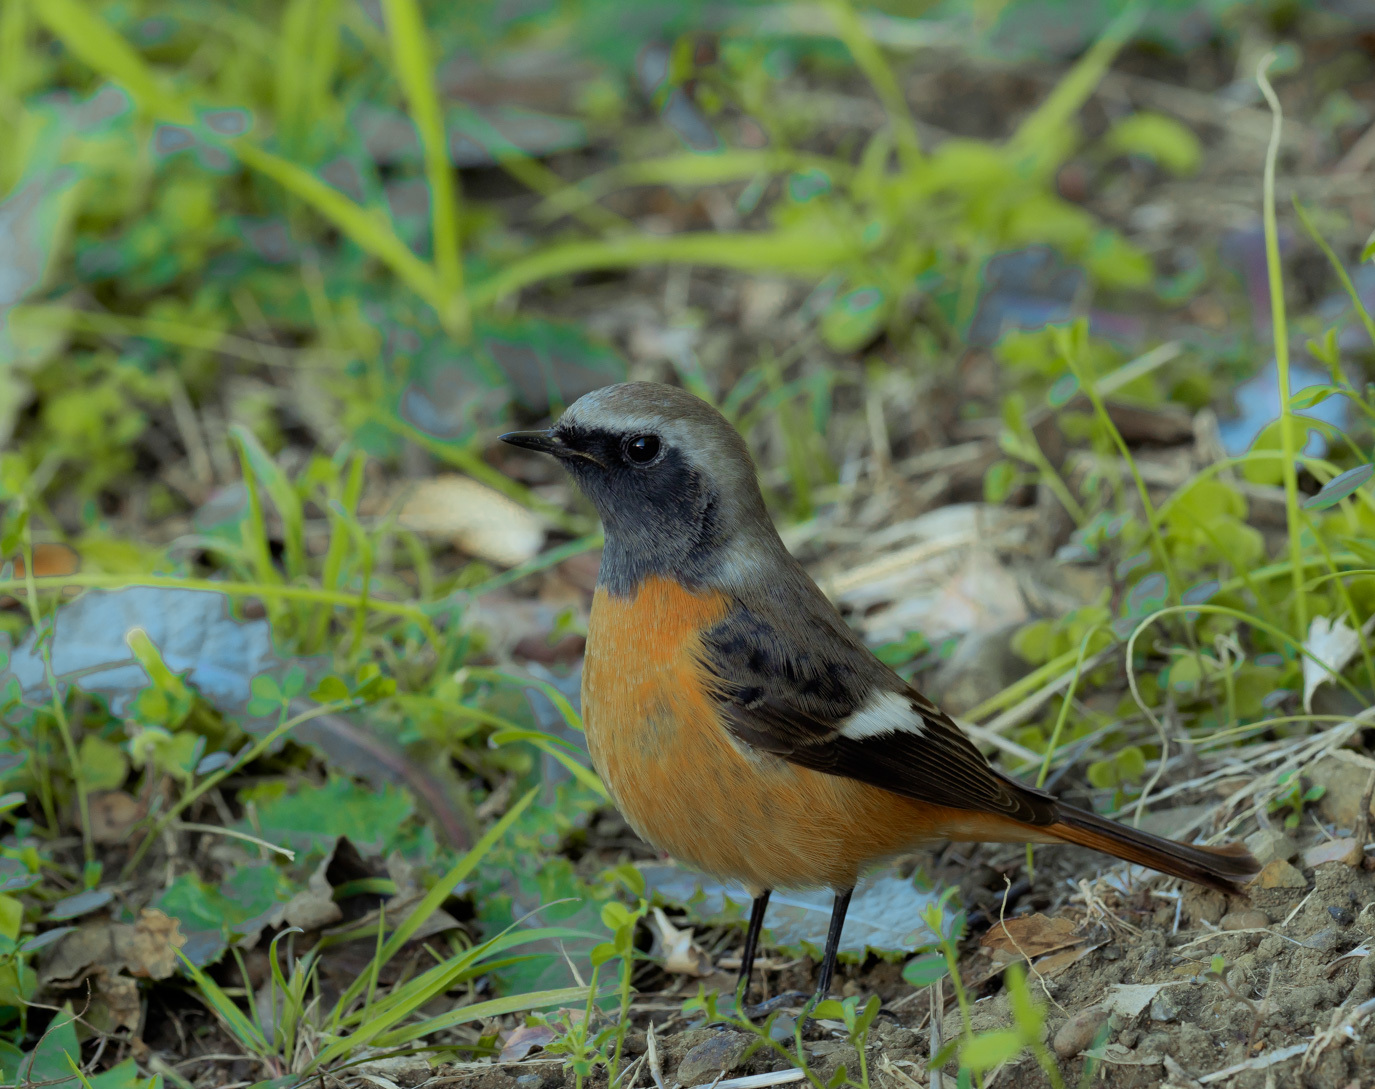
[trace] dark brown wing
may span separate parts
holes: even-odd
[[[789,618],[788,627],[796,630],[801,621],[810,621],[805,638],[785,638],[782,621],[765,615],[763,609],[740,606],[704,636],[705,660],[728,726],[741,741],[793,763],[822,772],[855,779],[910,798],[962,809],[1002,814],[1031,824],[1048,825],[1056,820],[1054,798],[1013,782],[996,771],[950,718],[884,666],[858,642],[835,613]],[[863,713],[881,693],[894,693],[899,701],[886,697],[888,729]]]

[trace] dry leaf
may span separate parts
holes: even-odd
[[[508,567],[527,562],[538,553],[544,539],[544,525],[536,515],[506,496],[470,478],[455,474],[447,474],[411,484],[407,487],[398,520],[401,525],[421,535],[451,539],[457,548],[475,557]]]
[[[1334,620],[1325,616],[1314,616],[1311,621],[1303,649],[1308,652],[1302,661],[1303,689],[1303,704],[1305,711],[1311,712],[1313,695],[1318,687],[1343,671],[1360,649],[1361,633],[1368,637],[1375,632],[1375,616],[1366,622],[1360,635],[1348,625],[1344,616],[1339,616]]]
[[[97,844],[116,844],[123,843],[131,830],[147,813],[146,805],[124,791],[108,791],[90,795],[89,803],[91,835]]]
[[[307,887],[294,895],[284,908],[284,919],[289,926],[298,927],[307,932],[317,930],[339,921],[343,917],[342,910],[333,898],[333,889],[326,876],[328,865],[333,861],[332,856],[322,861],[309,878]]]
[[[134,926],[116,926],[114,945],[132,976],[164,980],[172,975],[179,963],[176,953],[186,942],[186,937],[179,932],[179,921],[155,909],[145,908]]]
[[[1054,977],[1102,946],[1103,942],[1097,944],[1060,950],[1038,959],[1035,963],[1036,973],[1049,979]]]
[[[101,973],[96,977],[90,1018],[106,1032],[121,1028],[131,1031],[138,1030],[141,1019],[141,1005],[137,981],[127,976]]]
[[[522,1061],[534,1048],[541,1048],[554,1040],[559,1034],[555,1026],[548,1024],[519,1026],[506,1037],[502,1047],[499,1062],[510,1063]]]
[[[1361,865],[1364,855],[1362,844],[1355,839],[1348,838],[1325,841],[1307,849],[1303,854],[1303,863],[1305,868],[1313,868],[1324,863],[1339,862],[1352,867]]]
[[[705,954],[692,943],[693,930],[676,928],[667,918],[661,908],[655,908],[653,912],[663,952],[663,968],[667,973],[694,976],[703,976],[711,974],[713,968]]]
[[[1126,1018],[1134,1018],[1146,1008],[1164,988],[1185,981],[1170,981],[1172,982],[1149,984],[1115,984],[1104,1003],[1107,1009]]]
[[[1033,958],[1045,953],[1079,943],[1086,940],[1073,921],[1064,917],[1051,918],[1038,913],[1033,915],[1004,920],[990,929],[981,940],[981,944],[988,948]]]

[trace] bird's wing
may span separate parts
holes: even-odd
[[[768,610],[740,605],[703,636],[704,661],[729,730],[746,744],[810,769],[858,780],[910,798],[961,809],[995,813],[1041,826],[1055,821],[1054,798],[1011,781],[996,771],[950,717],[885,667],[855,639],[826,602],[827,615],[819,610],[806,617],[771,617]],[[806,638],[787,637],[806,620]]]

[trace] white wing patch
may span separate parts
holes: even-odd
[[[897,732],[904,732],[921,736],[925,730],[925,721],[906,696],[892,691],[882,690],[874,692],[862,707],[847,717],[840,729],[841,736],[857,740]]]

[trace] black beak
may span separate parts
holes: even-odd
[[[511,432],[500,436],[501,441],[517,446],[561,457],[568,457],[573,452],[551,431],[545,430]]]

